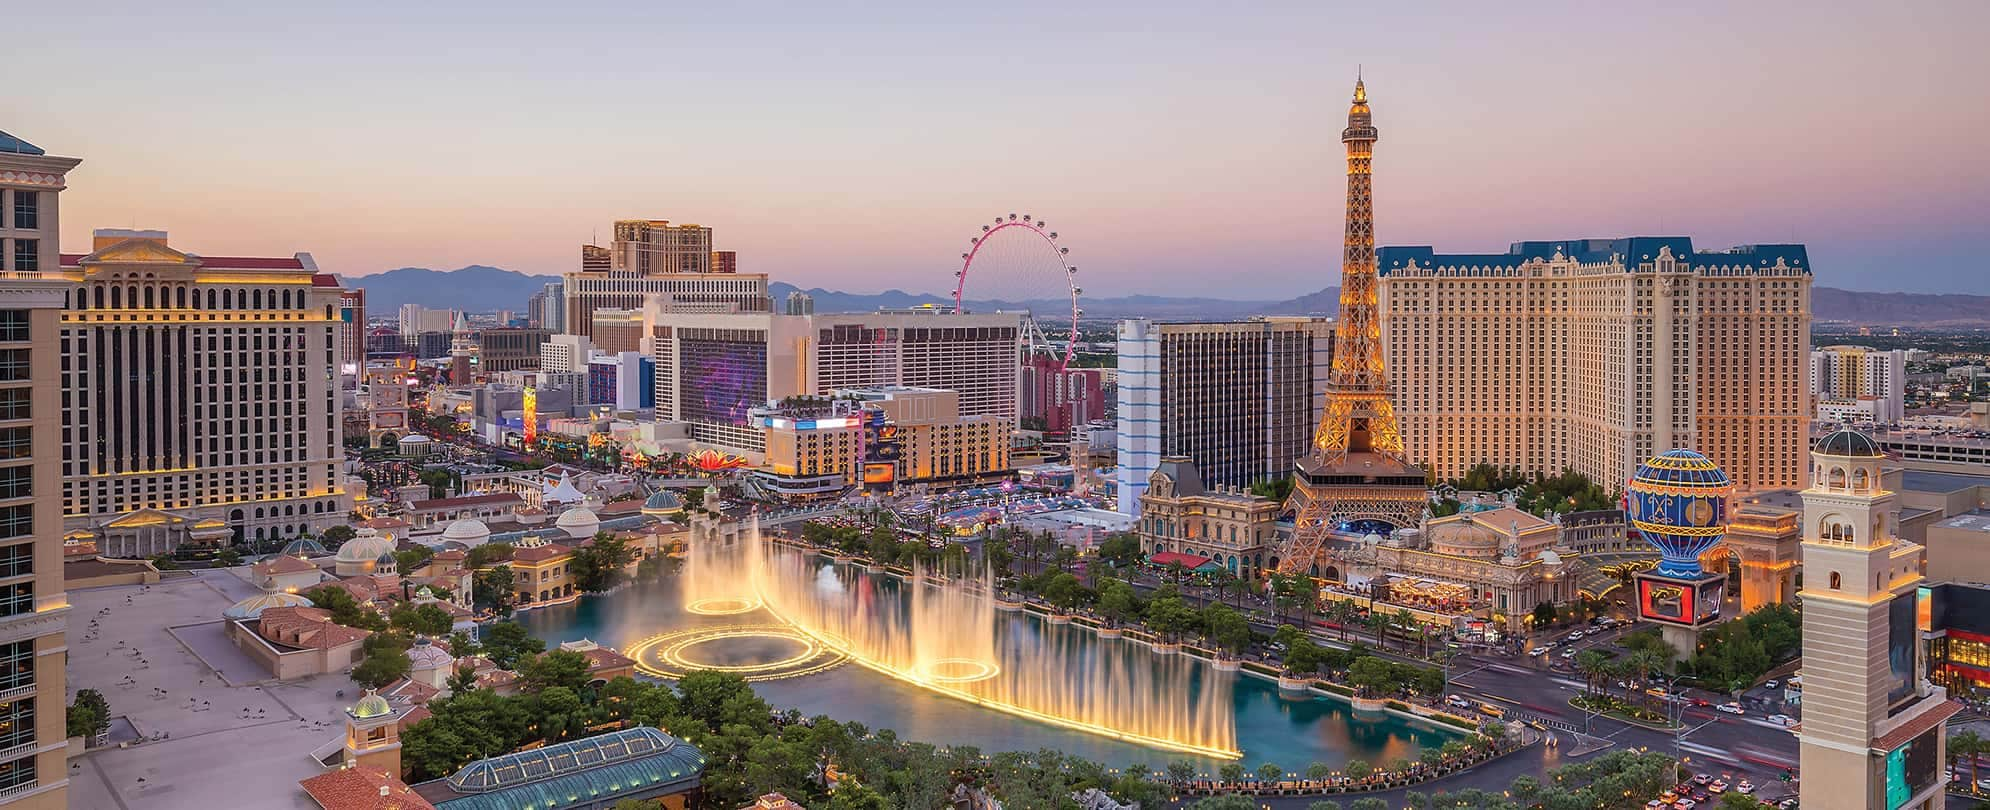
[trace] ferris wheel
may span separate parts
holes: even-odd
[[[999,310],[1024,312],[1021,342],[1024,361],[1044,360],[1061,370],[1073,360],[1078,336],[1078,320],[1082,314],[1076,267],[1067,261],[1069,250],[1058,243],[1058,234],[1030,215],[1012,213],[981,226],[981,233],[971,239],[972,249],[962,254],[954,297],[957,310],[965,313],[968,299],[992,303]]]

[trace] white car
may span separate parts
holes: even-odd
[[[1720,794],[1725,793],[1728,788],[1728,783],[1722,780],[1716,780],[1707,786],[1708,792],[1712,794]]]
[[[1735,790],[1740,793],[1745,795],[1752,794],[1755,789],[1755,785],[1745,779],[1738,781],[1735,786]]]
[[[1769,715],[1768,720],[1779,725],[1788,726],[1794,722],[1792,718],[1786,715],[1780,714]]]
[[[1772,679],[1764,682],[1763,687],[1769,689],[1775,689],[1780,688],[1780,681]]]
[[[1744,711],[1738,703],[1730,702],[1718,705],[1715,708],[1719,711],[1739,716],[1744,715]]]
[[[1573,642],[1582,639],[1585,634],[1581,631],[1574,631],[1567,638],[1568,641]]]
[[[1678,810],[1692,810],[1697,806],[1693,799],[1682,797],[1675,802],[1673,806]]]
[[[1573,648],[1562,651],[1561,656],[1564,659],[1571,659],[1577,655],[1579,651]]]

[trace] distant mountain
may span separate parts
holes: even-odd
[[[371,313],[386,313],[405,303],[478,312],[506,309],[522,312],[528,298],[557,277],[530,275],[481,264],[448,271],[409,267],[343,281],[365,288]],[[1955,325],[1990,324],[1990,296],[1954,294],[1877,293],[1818,287],[1813,289],[1813,314],[1817,320],[1873,325]],[[1088,318],[1145,317],[1181,319],[1194,318],[1222,319],[1256,315],[1335,315],[1338,310],[1338,287],[1331,287],[1285,300],[1243,300],[1137,295],[1083,299],[1081,303]],[[891,290],[873,294],[851,293],[815,288],[802,290],[813,297],[818,312],[868,312],[878,309],[951,304],[951,297]],[[1055,305],[1048,301],[969,300],[969,308],[982,311],[1025,308],[1048,310]],[[799,287],[781,281],[768,285],[776,306]]]
[[[532,275],[490,266],[473,265],[449,271],[439,271],[427,268],[405,267],[367,276],[340,279],[345,286],[364,288],[369,316],[379,317],[398,309],[402,304],[413,303],[430,308],[488,312],[502,309],[523,312],[528,298],[558,277]]]
[[[1990,323],[1990,296],[1958,294],[1878,293],[1822,287],[1814,287],[1812,293],[1813,318],[1819,321],[1844,321],[1859,325],[1914,326],[1944,325],[1948,326]]]

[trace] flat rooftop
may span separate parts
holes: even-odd
[[[1973,487],[1990,486],[1990,475],[1973,475],[1957,473],[1929,472],[1906,470],[1902,474],[1902,487],[1907,490],[1921,492],[1952,492]]]
[[[1979,510],[1968,513],[1954,516],[1934,524],[1935,527],[1977,532],[1986,534],[1990,534],[1990,510]]]
[[[1798,490],[1790,489],[1778,489],[1752,493],[1740,499],[1740,505],[1747,505],[1754,504],[1793,510],[1802,511],[1803,507],[1801,494]]]

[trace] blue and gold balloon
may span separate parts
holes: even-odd
[[[1734,485],[1721,469],[1698,451],[1676,448],[1653,457],[1640,466],[1627,486],[1626,507],[1631,524],[1662,554],[1656,573],[1687,579],[1697,578],[1704,572],[1698,557],[1721,540],[1725,532],[1725,507]]]

